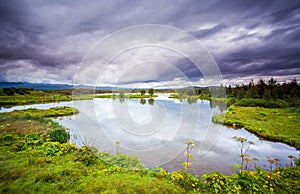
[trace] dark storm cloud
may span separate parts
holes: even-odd
[[[275,48],[267,47],[262,48],[258,47],[257,48],[245,49],[241,51],[234,53],[229,54],[228,56],[221,59],[222,63],[221,70],[226,77],[235,76],[241,77],[246,76],[282,76],[288,76],[300,74],[300,70],[299,66],[300,62],[299,55],[299,50],[292,48],[284,48],[273,47]],[[293,69],[293,72],[288,70]]]
[[[207,29],[199,30],[194,32],[190,32],[192,35],[199,39],[204,38],[208,36],[211,36],[216,34],[226,28],[227,27],[223,24],[218,24],[220,25],[217,25],[211,28]]]
[[[85,54],[93,44],[116,30],[129,26],[150,23],[170,25],[189,32],[201,41],[209,49],[216,60],[224,77],[233,80],[238,77],[273,76],[292,76],[300,78],[299,68],[300,56],[300,2],[291,0],[261,0],[225,1],[221,0],[207,1],[125,1],[82,1],[78,0],[72,1],[35,1],[31,0],[23,1],[9,0],[11,1],[0,1],[0,80],[15,81],[31,81],[35,82],[44,81],[72,81],[72,76]],[[175,66],[191,78],[195,82],[202,75],[188,61],[178,60]],[[26,72],[32,69],[40,69],[35,72]],[[166,75],[166,80],[171,79],[170,75]],[[25,72],[22,76],[18,76],[20,72]],[[46,79],[40,79],[43,75]],[[32,74],[33,76],[25,77]]]

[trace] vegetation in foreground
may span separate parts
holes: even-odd
[[[51,136],[51,132],[64,130],[61,126],[49,119],[38,116],[25,115],[19,111],[19,114],[14,114],[2,113],[0,119],[0,172],[0,193],[96,193],[190,193],[269,193],[273,192],[280,193],[288,193],[297,192],[300,188],[300,166],[292,166],[285,168],[280,168],[270,171],[265,171],[259,168],[255,170],[244,170],[240,173],[236,173],[231,176],[226,176],[218,172],[203,175],[200,180],[196,177],[183,171],[167,172],[161,168],[145,169],[136,157],[132,157],[122,154],[117,154],[113,156],[105,152],[99,153],[94,148],[88,147],[77,148],[76,146],[62,141],[54,135]],[[296,164],[300,165],[298,159]],[[62,137],[66,134],[60,134]]]
[[[300,126],[297,124],[300,123],[300,113],[292,109],[274,108],[252,107],[243,107],[231,105],[226,113],[213,116],[213,121],[219,123],[230,126],[234,128],[239,128],[243,127],[248,130],[264,138],[271,140],[283,142],[300,149]]]

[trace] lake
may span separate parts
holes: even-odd
[[[153,100],[129,99],[112,99],[96,98],[92,100],[83,100],[77,101],[19,106],[8,108],[2,108],[0,112],[6,112],[19,109],[32,108],[46,109],[51,107],[60,106],[72,106],[80,110],[78,115],[62,117],[54,120],[70,130],[71,141],[78,146],[88,145],[97,147],[101,151],[107,151],[115,154],[119,149],[119,152],[139,157],[146,167],[151,168],[157,166],[161,166],[167,170],[172,171],[183,168],[182,164],[185,160],[185,156],[184,151],[186,146],[185,141],[192,140],[198,144],[192,150],[191,166],[189,170],[191,173],[199,175],[217,170],[227,175],[232,174],[232,165],[236,163],[240,163],[239,148],[233,136],[244,137],[254,142],[248,150],[249,158],[259,158],[257,165],[267,169],[267,157],[279,159],[282,166],[285,166],[290,162],[287,156],[292,155],[298,157],[300,152],[294,148],[285,144],[263,140],[243,129],[237,130],[220,125],[211,122],[213,115],[220,112],[220,106],[216,105],[212,106],[209,101],[202,100],[192,101],[180,101],[176,99],[169,99],[168,95],[162,94]],[[116,141],[120,143],[117,149]]]

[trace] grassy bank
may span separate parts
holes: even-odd
[[[50,94],[46,92],[40,91],[33,91],[32,93],[28,94],[21,95],[17,94],[10,96],[0,96],[0,106],[6,106],[4,107],[11,106],[19,105],[32,104],[47,103],[54,102],[71,101],[72,99],[70,96],[53,94],[51,92]]]
[[[205,100],[209,100],[211,99],[209,95],[210,94],[198,95],[189,95],[181,93],[173,93],[169,95],[169,98],[178,99],[182,100],[185,99],[198,99]]]
[[[9,115],[20,115],[38,117],[53,117],[66,116],[76,114],[80,113],[79,112],[78,110],[72,107],[62,106],[61,107],[57,107],[46,109],[40,109],[30,108],[22,110],[16,110],[8,113],[4,113],[4,114]]]
[[[271,140],[283,142],[300,149],[300,126],[298,125],[300,122],[300,113],[286,108],[271,108],[253,107],[249,107],[231,106],[225,114],[216,115],[213,117],[213,121],[219,123],[231,126],[235,128],[243,127],[249,131],[253,132],[266,139]]]

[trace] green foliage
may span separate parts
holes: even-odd
[[[240,99],[242,100],[238,100],[235,104],[236,106],[249,107],[256,107],[273,108],[284,108],[289,106],[289,105],[286,101],[282,100],[275,100],[257,99]]]
[[[291,193],[296,192],[299,187],[299,182],[295,183],[294,179],[299,179],[300,175],[299,172],[300,168],[290,167],[283,169],[279,169],[274,172],[268,172],[264,171],[259,168],[253,171],[249,171],[247,170],[240,173],[235,174],[231,176],[226,176],[218,172],[203,175],[201,179],[202,180],[201,189],[202,192],[217,193],[270,193],[274,192],[279,193]]]
[[[135,169],[135,170],[144,168],[144,166],[141,162],[140,159],[134,156],[130,156],[125,154],[117,154],[114,156],[107,152],[101,152],[97,154],[100,159],[108,164],[118,166],[124,168]]]
[[[148,90],[149,95],[152,96],[154,95],[154,90],[155,89],[151,88]]]
[[[25,115],[35,117],[54,117],[65,116],[69,115],[78,114],[79,112],[78,110],[72,107],[62,106],[60,107],[55,107],[47,109],[46,110],[42,109],[30,108],[22,110],[16,110],[12,112],[6,113],[3,114],[14,115]]]
[[[198,191],[199,185],[200,184],[198,179],[192,175],[187,173],[185,173],[181,171],[174,171],[176,172],[171,172],[169,176],[168,176],[171,182],[176,184],[183,188],[187,191]]]
[[[62,143],[64,143],[68,142],[68,141],[70,137],[68,133],[64,130],[55,130],[50,132],[50,137],[51,141],[56,141]]]
[[[228,97],[233,97],[239,99],[247,98],[258,99],[265,99],[270,100],[270,99],[274,100],[278,99],[285,100],[292,106],[296,104],[292,101],[295,99],[299,99],[300,93],[300,87],[295,79],[290,82],[281,84],[272,78],[266,82],[262,80],[259,80],[256,85],[252,82],[251,82],[247,85],[245,85],[237,86],[233,88],[230,86],[226,88],[226,92]],[[281,106],[283,104],[279,103],[281,104],[274,103],[276,104],[267,104],[272,106],[277,104]]]
[[[86,166],[92,165],[97,163],[98,159],[98,158],[95,154],[96,150],[94,149],[96,148],[88,147],[85,146],[80,149],[77,149],[76,153],[75,151],[73,157],[74,161],[79,162],[85,165]]]
[[[53,102],[70,101],[72,100],[71,96],[62,92],[58,91],[37,91],[32,89],[12,88],[8,88],[4,90],[3,89],[0,93],[0,106],[5,106],[22,105],[29,104],[46,103]]]
[[[11,87],[13,88],[4,88],[0,89],[0,96],[12,96],[16,94],[19,95],[29,94],[33,91],[35,90],[31,88],[17,88]]]
[[[229,185],[226,177],[222,174],[218,172],[214,172],[209,174],[204,174],[201,178],[204,184],[200,185],[202,186],[202,190],[204,190],[208,192],[215,193],[222,193],[227,190],[228,190]]]
[[[213,122],[219,123],[230,126],[234,128],[239,128],[243,127],[249,131],[267,139],[283,142],[300,149],[300,126],[295,123],[300,123],[300,113],[289,109],[277,108],[246,107],[241,107],[232,105],[225,114],[218,114],[213,117]]]
[[[141,96],[145,96],[144,95],[146,91],[143,89],[141,89],[140,92]]]
[[[185,90],[180,90],[176,93],[171,93],[169,96],[169,98],[179,99],[180,100],[187,99],[190,104],[194,103],[198,100],[196,99],[209,100],[211,99],[211,97],[208,89],[187,89]]]

